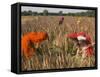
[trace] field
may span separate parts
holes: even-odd
[[[64,35],[67,34],[74,32],[84,32],[91,36],[92,41],[96,40],[95,39],[95,18],[93,17],[88,17],[68,16],[64,16],[64,21],[60,26],[59,24],[60,16],[22,16],[21,21],[21,31],[22,29],[21,36],[22,36],[29,32],[34,32],[38,31],[47,32],[49,36],[49,41],[45,40],[44,43],[43,41],[37,50],[35,55],[30,59],[32,60],[25,60],[22,54],[22,69],[23,71],[28,70],[35,70],[52,69],[70,68],[87,67],[92,67],[96,65],[94,63],[95,59],[93,55],[90,59],[86,59],[88,63],[85,64],[81,63],[81,58],[79,55],[76,59],[75,53],[76,55],[76,49],[73,42]]]

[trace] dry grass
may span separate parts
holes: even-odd
[[[94,56],[90,58],[86,59],[87,63],[85,65],[81,63],[81,58],[80,56],[76,58],[75,56],[76,50],[74,46],[73,48],[73,44],[70,39],[65,38],[65,36],[63,35],[73,32],[81,32],[81,31],[85,32],[91,36],[93,42],[95,39],[95,19],[92,17],[78,17],[66,16],[64,17],[64,21],[62,25],[57,25],[59,24],[59,20],[60,16],[22,16],[22,21],[21,19],[22,25],[22,37],[25,33],[29,32],[40,31],[44,31],[48,33],[50,41],[44,41],[41,45],[37,50],[35,55],[33,56],[31,60],[26,60],[22,55],[22,70],[35,70],[50,69],[54,69],[67,68],[84,67],[90,67],[94,66],[94,63],[93,63],[95,60]]]

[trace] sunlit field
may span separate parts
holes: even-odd
[[[76,48],[73,41],[65,36],[67,34],[75,32],[84,32],[91,36],[92,41],[95,41],[95,19],[94,17],[78,16],[64,16],[64,20],[62,24],[59,25],[60,16],[22,16],[21,19],[21,37],[30,32],[46,32],[48,34],[49,40],[46,40],[42,41],[38,48],[36,48],[35,53],[32,57],[31,59],[26,59],[23,54],[22,52],[21,55],[21,61],[22,71],[31,70],[36,70],[53,69],[71,68],[86,67],[91,67],[95,66],[95,58],[94,54],[93,56],[86,59],[86,63],[85,64],[81,62],[81,56],[76,56]],[[95,50],[95,47],[94,48]]]

